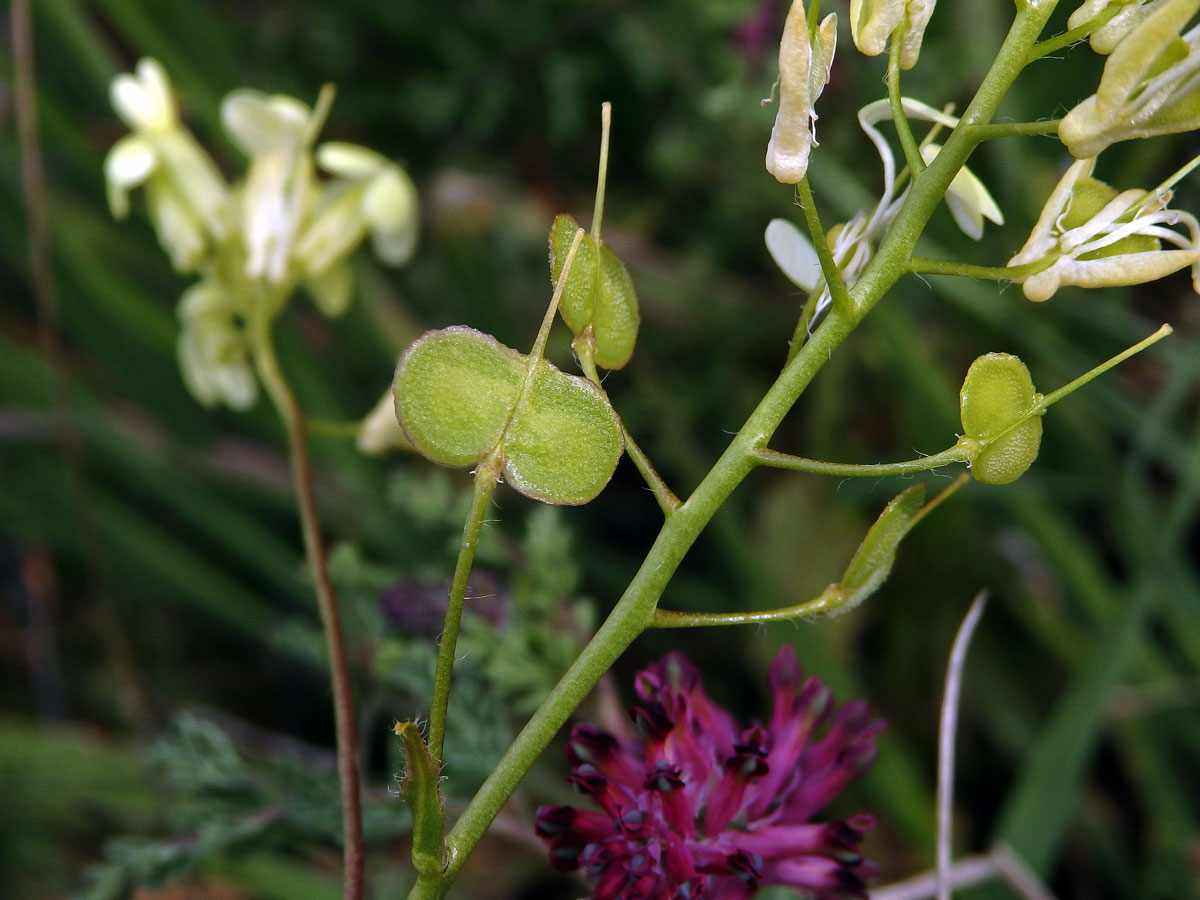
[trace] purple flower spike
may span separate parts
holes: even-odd
[[[741,729],[730,714],[706,697],[698,670],[682,655],[674,652],[638,674],[635,684],[640,703],[629,711],[640,739],[624,741],[592,725],[575,725],[566,753],[573,772],[568,780],[602,811],[543,805],[537,812],[537,832],[549,845],[552,862],[564,871],[582,867],[593,884],[591,900],[749,900],[762,885],[785,885],[817,900],[867,897],[865,882],[876,873],[873,865],[863,859],[857,847],[875,819],[861,814],[842,821],[810,821],[847,783],[867,769],[875,756],[875,737],[885,725],[859,700],[835,707],[830,690],[814,677],[803,679],[793,648],[785,646],[769,669],[774,703],[769,724]]]

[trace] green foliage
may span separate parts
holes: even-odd
[[[309,749],[298,746],[275,756],[252,759],[238,749],[229,734],[212,721],[185,713],[176,719],[167,734],[150,748],[146,763],[172,799],[164,837],[118,837],[105,842],[104,861],[88,869],[88,886],[81,896],[91,900],[114,900],[128,896],[135,886],[157,887],[204,870],[218,870],[231,861],[261,854],[293,854],[298,847],[335,844],[342,834],[337,804],[337,783],[330,756],[314,766]],[[368,838],[374,845],[407,831],[407,818],[391,805],[386,814],[366,816]]]

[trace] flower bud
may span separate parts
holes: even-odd
[[[802,0],[793,0],[785,24],[779,55],[779,108],[766,153],[766,169],[781,182],[795,184],[806,174],[811,147],[816,144],[814,103],[829,80],[836,42],[836,14],[831,14],[824,19],[815,35],[810,37]]]
[[[908,70],[917,63],[925,29],[934,9],[935,0],[850,0],[850,22],[853,41],[860,52],[871,57],[885,52],[889,38],[899,27],[904,26],[899,67]]]

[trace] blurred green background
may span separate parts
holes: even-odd
[[[0,109],[0,727],[0,898],[123,897],[142,883],[168,897],[336,897],[340,891],[328,689],[277,420],[263,402],[248,415],[204,411],[186,392],[176,367],[174,302],[190,282],[173,273],[142,213],[115,224],[105,208],[101,161],[124,129],[106,101],[109,80],[148,54],[166,65],[192,128],[231,176],[243,163],[218,127],[219,98],[240,85],[312,100],[325,81],[339,91],[324,137],[363,143],[405,162],[422,195],[422,240],[414,263],[395,273],[362,258],[354,308],[333,324],[298,300],[280,331],[283,363],[309,413],[325,419],[354,420],[376,403],[404,346],[426,328],[468,323],[519,349],[530,344],[549,296],[545,235],[556,212],[590,217],[602,100],[615,104],[605,238],[627,263],[639,292],[644,325],[633,362],[605,383],[626,424],[680,495],[694,487],[780,368],[802,299],[766,256],[761,232],[774,215],[802,219],[791,192],[762,170],[783,0],[597,0],[197,3],[190,0],[39,0],[34,6],[37,87],[67,404],[54,401],[50,360],[39,338],[18,172],[11,29],[4,44]],[[954,442],[958,386],[972,358],[992,350],[1020,354],[1041,390],[1050,391],[1169,321],[1177,334],[1052,409],[1035,467],[1011,487],[969,484],[904,542],[892,578],[859,612],[833,622],[647,635],[633,646],[590,714],[602,715],[641,664],[680,647],[705,671],[710,692],[745,720],[765,712],[765,665],[784,640],[843,697],[862,695],[890,722],[875,769],[833,811],[878,814],[868,850],[889,881],[931,866],[937,711],[949,642],[973,594],[986,587],[993,596],[967,665],[958,758],[957,849],[967,854],[1007,840],[1062,897],[1186,898],[1200,882],[1200,576],[1194,563],[1200,495],[1200,306],[1184,275],[1126,292],[1064,290],[1048,304],[1030,305],[1013,285],[908,277],[824,369],[771,444],[781,450],[852,463],[904,459]],[[364,458],[346,438],[314,437],[319,497],[349,624],[370,798],[367,813],[374,897],[400,896],[406,883],[405,810],[389,790],[401,765],[388,726],[423,711],[442,580],[449,573],[470,479],[412,457]],[[590,507],[547,511],[503,489],[481,551],[478,593],[495,595],[468,614],[450,734],[449,794],[466,797],[586,634],[622,590],[657,531],[660,513],[630,464],[623,462],[610,488]],[[865,529],[905,479],[834,480],[761,470],[738,490],[689,556],[662,603],[689,610],[753,609],[803,601],[837,578]],[[873,201],[881,171],[852,114],[882,93],[883,62],[854,54],[846,28],[824,96],[811,178],[827,226]],[[1053,138],[1028,138],[985,145],[971,161],[1009,218],[973,245],[938,211],[919,253],[999,266],[1020,246],[1068,158]],[[574,897],[583,887],[551,873],[531,830],[533,807],[568,796],[558,747],[546,755],[470,866],[456,897]],[[932,104],[964,106],[1004,35],[1013,6],[1005,0],[940,4],[904,92]],[[1101,63],[1083,46],[1029,68],[1003,112],[1017,120],[1059,115],[1094,88]],[[1097,174],[1119,188],[1154,186],[1197,148],[1187,135],[1107,151]],[[1200,211],[1194,177],[1174,205]],[[571,362],[560,333],[550,356]]]

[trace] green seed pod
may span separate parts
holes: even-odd
[[[462,325],[426,333],[408,348],[398,366],[393,386],[397,417],[404,432],[416,450],[430,460],[455,467],[478,463],[496,447],[512,414],[525,373],[526,358],[488,335]]]
[[[587,379],[565,374],[544,360],[536,360],[529,378],[530,358],[473,329],[459,326],[424,334],[406,352],[398,366],[393,388],[398,422],[415,449],[432,461],[455,466],[472,465],[495,453],[510,484],[524,495],[552,504],[578,505],[592,500],[608,482],[624,449],[620,424],[604,393]]]
[[[578,248],[560,300],[559,308],[564,320],[576,335],[591,333],[595,363],[607,369],[621,369],[631,357],[636,342],[639,320],[636,296],[628,271],[612,250],[589,235],[585,235]],[[561,274],[563,264],[579,225],[570,214],[561,214],[554,221],[549,237],[551,280],[555,285]]]
[[[603,392],[587,379],[565,374],[546,361],[539,361],[527,391],[518,405],[504,436],[502,453],[506,480],[522,494],[547,503],[562,505],[578,505],[590,501],[604,488],[614,471],[623,449],[623,436],[616,416]]]
[[[597,298],[596,283],[598,268],[599,249],[594,238],[585,234],[579,245],[566,283],[559,302],[559,311],[567,325],[577,335],[586,330],[593,320]],[[565,213],[555,217],[549,237],[551,278],[552,285],[556,285],[561,274],[562,266],[579,226],[572,216]]]
[[[1038,454],[1042,430],[1040,411],[1032,412],[1040,399],[1034,388],[1028,369],[1018,357],[1004,353],[990,353],[976,359],[970,367],[960,393],[960,413],[965,436],[981,442],[982,448],[970,463],[972,478],[985,484],[1005,484],[1016,480],[1028,469]]]

